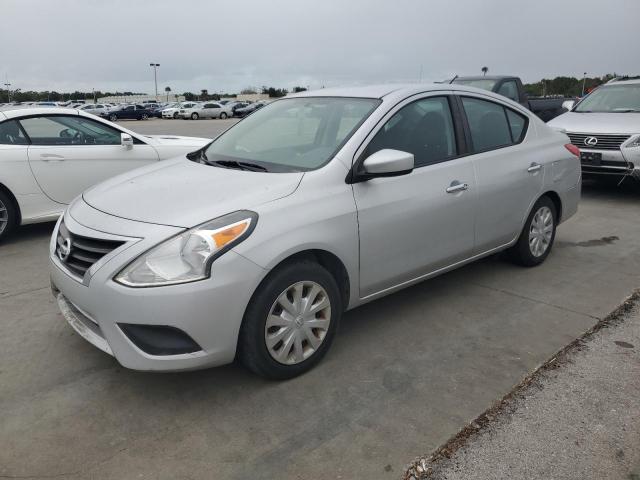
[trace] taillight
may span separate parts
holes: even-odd
[[[578,147],[572,144],[565,144],[565,148],[574,155],[579,158],[580,156],[580,151]]]

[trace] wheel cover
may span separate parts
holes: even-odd
[[[554,229],[554,221],[552,212],[546,205],[537,210],[532,219],[529,232],[529,245],[531,253],[535,257],[540,257],[547,251],[551,243]]]
[[[273,304],[266,319],[265,330],[265,343],[268,351],[272,358],[281,364],[292,365],[300,363],[312,356],[322,344],[328,331],[331,319],[331,306],[329,296],[323,287],[312,281],[302,281],[287,287],[277,298]]]
[[[6,228],[8,224],[9,219],[7,206],[0,200],[0,234],[2,234]]]

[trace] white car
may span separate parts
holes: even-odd
[[[167,135],[151,136],[138,134],[95,116],[74,109],[46,108],[21,108],[0,111],[0,239],[5,238],[17,225],[55,220],[72,200],[90,186],[129,170],[197,150],[208,143],[210,139]]]
[[[199,103],[197,102],[185,102],[174,107],[166,108],[161,111],[162,118],[169,119],[175,119],[179,118],[180,113],[179,113],[181,109],[191,108]]]
[[[183,119],[191,119],[193,120],[209,118],[216,118],[225,119],[233,116],[233,112],[231,107],[224,106],[215,102],[204,102],[189,108],[183,108],[178,112]]]
[[[77,109],[86,113],[90,113],[95,115],[99,115],[99,114],[107,111],[112,107],[107,104],[87,104],[79,107]]]

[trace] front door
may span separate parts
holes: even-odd
[[[359,159],[363,159],[379,150],[392,149],[413,153],[415,161],[415,170],[408,175],[386,178],[376,178],[352,185],[358,213],[360,244],[360,294],[363,298],[419,278],[470,257],[474,246],[474,232],[476,185],[472,159],[468,157],[460,157],[460,142],[455,132],[449,96],[439,95],[413,100],[397,107],[388,115],[387,120],[371,140]]]
[[[28,158],[33,173],[40,187],[49,198],[57,202],[67,204],[89,187],[118,174],[160,160],[154,148],[141,142],[128,149],[121,145],[120,131],[108,125],[84,117],[72,115],[46,115],[21,119],[20,121],[32,144],[28,147]]]

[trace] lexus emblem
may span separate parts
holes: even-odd
[[[71,252],[71,242],[70,238],[66,237],[65,237],[62,242],[59,246],[58,251],[58,256],[62,261],[66,261],[68,258]]]
[[[598,142],[598,140],[596,137],[590,136],[591,137],[586,137],[584,140],[584,144],[590,146],[596,146]]]

